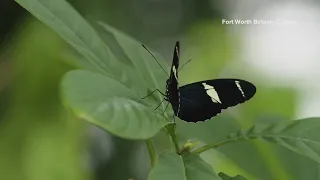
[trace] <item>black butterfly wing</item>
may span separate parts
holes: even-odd
[[[175,114],[176,115],[178,114],[179,106],[180,105],[179,100],[178,81],[178,72],[179,64],[180,52],[180,48],[179,41],[177,41],[175,47],[173,56],[173,60],[172,65],[170,71],[170,76],[168,80],[167,81],[167,95],[168,100],[171,104]]]
[[[255,86],[249,82],[243,80],[237,79],[215,79],[213,80],[201,81],[183,86],[179,88],[180,94],[180,108],[178,116],[181,119],[190,122],[204,121],[213,117],[220,113],[222,109],[225,109],[246,101],[253,97],[256,91]]]
[[[175,45],[175,49],[174,49],[172,65],[170,71],[170,78],[169,76],[170,81],[175,82],[178,84],[178,70],[179,66],[180,52],[180,45],[178,40]]]

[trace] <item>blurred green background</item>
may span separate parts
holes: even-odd
[[[319,8],[311,2],[302,4],[281,2],[277,3],[239,1],[191,0],[149,0],[135,1],[113,0],[93,0],[89,2],[82,0],[71,0],[70,3],[102,34],[101,28],[95,22],[103,21],[125,32],[163,55],[169,64],[172,60],[174,41],[181,40],[181,64],[192,57],[192,61],[180,72],[180,85],[200,80],[222,77],[242,78],[254,83],[258,89],[256,96],[248,102],[236,108],[232,108],[210,121],[195,124],[178,121],[178,137],[182,144],[187,139],[196,139],[206,143],[214,142],[239,129],[249,127],[256,122],[264,122],[288,120],[317,115],[318,99],[317,93],[320,88],[314,83],[318,76],[317,69],[319,53],[315,47],[319,47],[317,41],[320,36],[317,25],[303,21],[312,17],[313,13],[317,13]],[[14,2],[10,0],[1,0],[0,5],[0,179],[7,180],[124,180],[131,178],[137,180],[146,179],[150,166],[149,158],[144,141],[129,141],[115,137],[79,119],[63,108],[59,95],[59,84],[62,76],[69,70],[78,68],[70,63],[82,58],[57,35]],[[203,154],[203,158],[214,167],[217,172],[222,171],[230,175],[242,174],[250,179],[319,179],[319,165],[313,161],[283,148],[257,141],[230,144]],[[225,25],[221,23],[222,19],[287,19],[299,21],[298,25]],[[153,140],[159,154],[171,145],[162,131]]]

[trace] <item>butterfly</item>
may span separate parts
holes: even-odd
[[[172,64],[169,77],[166,82],[166,94],[163,93],[157,89],[151,93],[158,91],[164,96],[164,100],[168,101],[171,105],[174,112],[174,115],[187,122],[195,122],[208,120],[219,114],[222,110],[244,102],[252,98],[256,92],[256,87],[251,83],[247,81],[239,79],[215,79],[196,82],[179,87],[178,80],[178,72],[180,56],[180,45],[178,40],[175,45]],[[150,54],[155,58],[149,50]]]

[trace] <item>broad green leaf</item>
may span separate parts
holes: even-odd
[[[75,70],[66,74],[62,82],[62,92],[65,104],[70,107],[74,111],[76,115],[108,131],[113,134],[123,138],[134,139],[147,139],[153,136],[164,126],[169,123],[162,115],[154,113],[153,109],[147,106],[142,102],[140,97],[138,97],[131,91],[123,85],[116,81],[106,76],[83,70]]]
[[[133,69],[131,64],[127,64],[121,63],[92,27],[72,6],[64,0],[15,0],[19,4],[41,21],[46,24],[81,54],[90,63],[81,63],[87,65],[89,70],[95,69],[95,72],[106,74],[115,78],[120,81],[128,87],[133,89],[137,92],[145,92],[144,81],[141,81],[141,77]]]
[[[221,172],[218,174],[222,180],[248,180],[244,177],[239,175],[232,177],[231,177],[224,173]]]
[[[156,165],[150,172],[148,180],[198,180],[202,179],[209,180],[221,180],[211,166],[201,159],[199,155],[194,154],[190,153],[186,153],[182,155],[178,155],[175,153],[173,153],[166,151],[162,154],[161,154]]]
[[[277,167],[281,167],[282,171],[284,171],[288,176],[287,180],[288,179],[292,180],[311,179],[320,179],[319,172],[319,168],[320,164],[313,160],[307,157],[300,154],[298,154],[282,146],[279,146],[275,144],[263,142],[260,142],[271,149],[272,147],[276,153],[271,155],[273,158],[278,160],[279,164],[277,164]],[[280,179],[282,178],[278,174],[274,174],[273,176],[275,180]],[[264,176],[259,176],[262,177]]]
[[[256,179],[260,179],[256,177],[266,177],[264,176],[252,176],[254,175],[244,169],[227,156],[226,156],[217,149],[210,149],[210,150],[200,154],[201,158],[204,160],[214,168],[216,172],[222,172],[226,173],[231,176],[235,176],[239,174],[240,174],[247,178],[251,180]],[[235,152],[238,153],[238,151]]]
[[[268,142],[274,143],[280,145],[289,149],[294,152],[308,157],[320,163],[320,118],[309,118],[307,119],[298,120],[292,121],[285,121],[276,123],[266,124],[259,124],[255,125],[249,129],[237,132],[237,133],[232,134],[227,138],[219,142],[227,143],[240,140],[253,139],[259,138]]]
[[[100,70],[109,72],[112,67],[108,67],[107,62],[110,64],[111,63],[107,61],[115,61],[114,59],[110,59],[110,54],[108,49],[104,43],[100,38],[92,27],[83,19],[79,13],[74,10],[72,6],[63,0],[57,0],[53,1],[47,0],[16,0],[17,4],[18,3],[32,14],[41,21],[50,27],[72,46],[89,61],[90,61],[93,66]]]

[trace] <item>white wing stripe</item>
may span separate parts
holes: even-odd
[[[211,98],[211,99],[213,102],[222,104],[218,94],[213,86],[209,85],[205,83],[202,83],[202,84],[206,90],[206,92]]]
[[[239,81],[235,81],[235,83],[241,93],[244,98],[245,98],[245,95],[243,90],[242,89]]]

